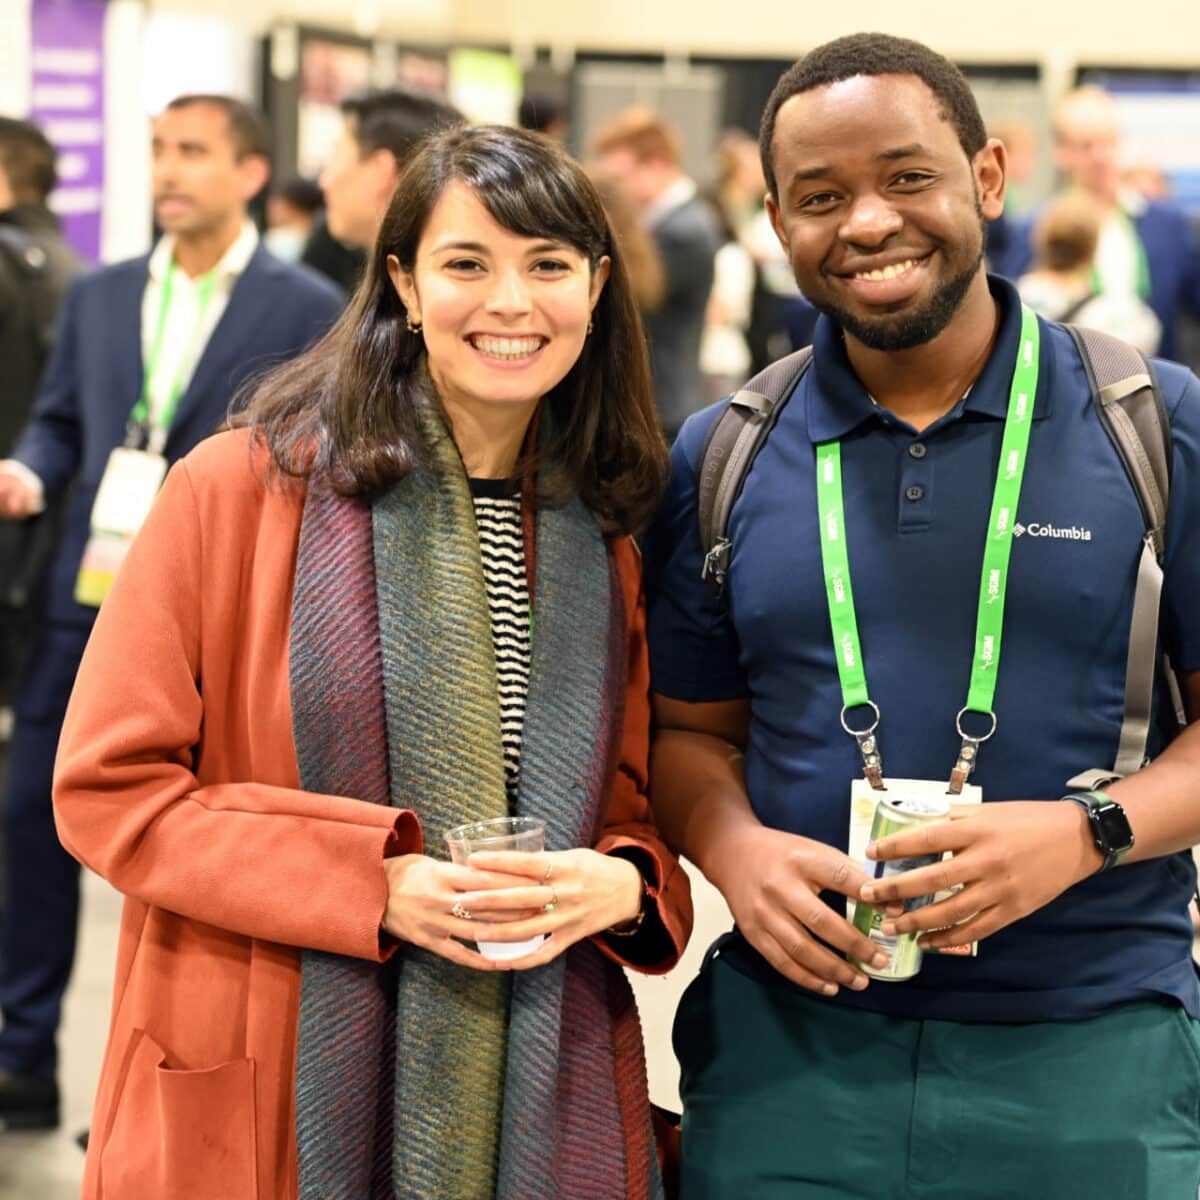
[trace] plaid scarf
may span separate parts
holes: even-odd
[[[475,972],[407,944],[385,965],[310,951],[303,952],[296,1086],[300,1200],[650,1200],[662,1195],[651,1129],[640,1029],[632,996],[621,970],[585,941],[540,969],[510,974]],[[303,788],[416,810],[431,853],[442,854],[442,834],[456,824],[507,814],[495,660],[473,506],[458,450],[429,405],[425,416],[434,469],[412,472],[372,503],[338,496],[319,479],[311,482],[305,504],[293,598],[289,669],[295,743]],[[535,596],[537,615],[516,813],[545,821],[547,850],[592,845],[600,832],[620,740],[627,646],[620,585],[595,518],[577,501],[538,513]]]

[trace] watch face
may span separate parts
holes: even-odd
[[[1128,849],[1133,843],[1132,831],[1123,808],[1115,803],[1110,803],[1093,809],[1094,827],[1103,843],[1102,849],[1107,853],[1115,853]]]

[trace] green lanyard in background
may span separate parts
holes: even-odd
[[[173,257],[167,267],[163,281],[162,295],[149,357],[144,372],[141,394],[130,415],[128,443],[132,438],[140,441],[150,434],[152,425],[156,425],[164,435],[170,428],[187,385],[186,370],[189,354],[185,354],[167,396],[165,404],[156,422],[151,421],[150,390],[160,361],[173,288],[173,281],[177,267]],[[216,273],[214,269],[200,280],[198,286],[199,305],[194,336],[198,336],[216,288]]]
[[[1124,210],[1118,210],[1118,216],[1126,226],[1134,247],[1135,257],[1135,294],[1144,302],[1148,302],[1151,292],[1151,279],[1148,259],[1145,248],[1135,223]],[[1098,295],[1106,293],[1105,281],[1098,267],[1094,262],[1089,271],[1089,289]]]
[[[1039,326],[1032,310],[1023,306],[1021,328],[983,557],[974,654],[966,706],[959,711],[956,724],[963,743],[949,783],[951,792],[960,792],[974,765],[980,743],[994,734],[996,723],[993,705],[999,663],[1012,538],[1026,464],[1039,367]],[[882,768],[876,733],[880,718],[879,708],[869,697],[854,602],[847,543],[839,441],[833,441],[816,446],[817,492],[822,560],[835,654],[843,698],[842,725],[859,743],[866,777],[874,788],[882,787]],[[980,737],[971,736],[963,731],[962,718],[968,711],[991,719],[991,728]],[[854,730],[846,720],[850,709],[867,705],[874,711],[871,725]]]

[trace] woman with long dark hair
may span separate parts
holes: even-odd
[[[249,1200],[650,1197],[660,1194],[637,1015],[620,965],[665,972],[679,956],[691,921],[686,878],[655,832],[646,798],[649,684],[635,534],[663,489],[666,458],[653,411],[644,343],[623,262],[597,195],[578,165],[542,137],[485,126],[436,134],[407,166],[359,289],[343,319],[318,347],[263,379],[236,428],[207,441],[173,470],[100,615],[67,716],[55,786],[58,829],[67,848],[126,894],[112,1026],[98,1094],[84,1194],[87,1200]],[[452,864],[439,849],[450,827],[515,814],[544,825],[546,852],[487,854]],[[489,958],[476,945],[534,947],[516,958]]]

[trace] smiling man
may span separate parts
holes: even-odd
[[[175,99],[154,123],[152,151],[155,216],[164,234],[150,255],[103,267],[73,283],[62,305],[55,345],[43,376],[31,419],[0,471],[0,518],[27,519],[62,500],[62,528],[49,572],[37,599],[33,648],[17,693],[4,817],[8,864],[0,941],[0,1131],[52,1127],[59,1121],[56,1032],[74,953],[79,900],[78,865],[57,842],[51,806],[52,768],[66,703],[101,598],[88,588],[84,564],[99,561],[113,546],[108,527],[94,527],[93,505],[102,482],[128,525],[137,525],[129,510],[150,499],[121,468],[131,462],[162,469],[217,430],[242,384],[253,373],[299,352],[331,324],[342,304],[338,291],[310,271],[281,263],[262,248],[246,207],[269,179],[265,128],[255,112],[236,98],[191,94]]]
[[[655,718],[653,793],[660,826],[724,893],[736,920],[683,999],[675,1027],[684,1101],[683,1192],[687,1197],[904,1200],[1099,1197],[1178,1200],[1200,1185],[1200,1009],[1188,907],[1196,878],[1188,848],[1200,839],[1200,728],[1175,729],[1163,677],[1145,735],[1148,766],[1086,794],[1075,777],[1118,758],[1133,604],[1146,523],[1097,411],[1078,350],[1068,331],[1023,311],[1014,289],[984,272],[983,224],[1003,211],[1006,162],[1003,144],[988,138],[964,76],[948,61],[918,43],[871,33],[817,48],[782,77],[764,112],[761,143],[772,220],[803,292],[821,311],[812,357],[753,462],[727,524],[728,574],[719,597],[703,582],[698,476],[721,404],[688,420],[675,446],[669,495],[645,547]],[[1200,382],[1180,366],[1154,363],[1174,446],[1160,630],[1195,717],[1200,711]],[[879,795],[939,802],[973,765],[956,818],[849,854],[852,812],[871,814]],[[896,938],[917,932],[927,951],[918,973],[885,970]],[[880,940],[869,940],[845,918],[847,899],[883,905]],[[906,912],[899,904],[954,886],[958,893]],[[899,862],[880,883],[883,862],[927,855],[932,867]],[[932,954],[975,942],[977,954]]]

